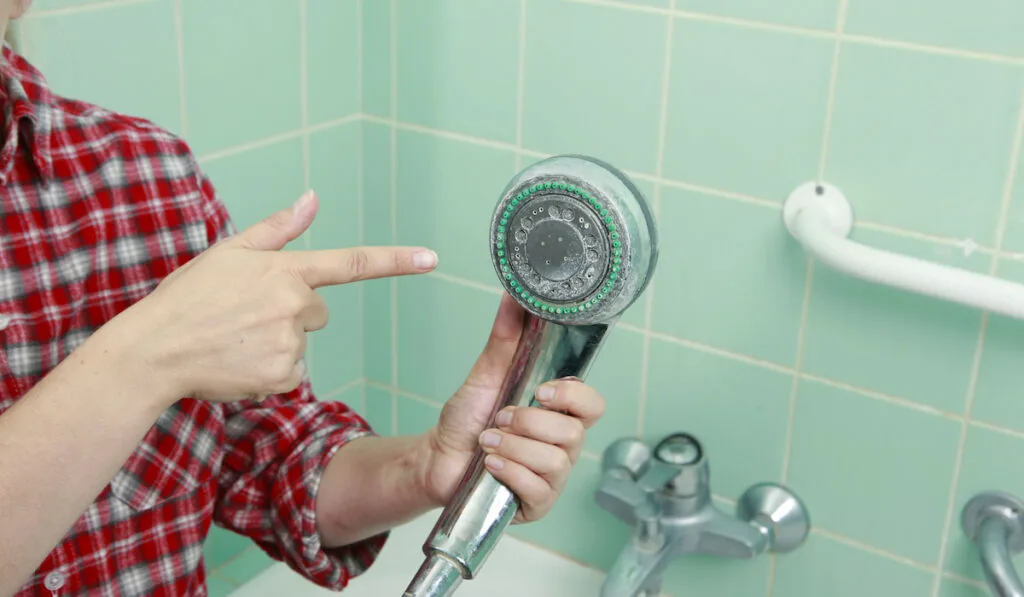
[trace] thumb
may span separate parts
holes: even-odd
[[[318,207],[318,199],[314,191],[307,191],[290,208],[276,212],[239,233],[233,238],[233,243],[246,248],[260,250],[280,250],[286,245],[300,236],[311,224],[316,214]]]
[[[472,368],[466,383],[473,386],[500,387],[513,362],[523,331],[523,327],[526,320],[526,312],[508,295],[504,293],[491,332],[485,347]]]

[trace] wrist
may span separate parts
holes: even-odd
[[[148,402],[161,413],[184,395],[176,382],[178,378],[163,366],[156,345],[152,342],[154,334],[137,321],[134,305],[112,319],[93,334],[79,349],[88,358],[95,363],[106,363],[116,375],[127,384],[137,384],[142,391],[135,398]]]

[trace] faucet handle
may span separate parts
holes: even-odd
[[[759,483],[750,487],[738,500],[736,508],[737,517],[764,531],[769,539],[769,550],[776,553],[783,553],[791,551],[802,545],[809,532],[811,524],[809,513],[802,501],[788,488],[772,483]]]
[[[651,459],[651,451],[648,446],[636,438],[627,437],[616,440],[606,448],[603,454],[602,467],[605,472],[622,470],[627,473],[634,482],[646,472]]]

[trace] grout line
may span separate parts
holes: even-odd
[[[801,372],[799,376],[801,380],[818,383],[849,392],[861,397],[889,403],[895,406],[917,411],[927,415],[940,417],[954,421],[965,421],[966,417],[962,414],[946,411],[910,400],[813,374]],[[619,323],[615,327],[641,334],[648,333],[654,339],[678,345],[731,360],[742,362],[753,366],[797,376],[795,369],[686,339],[671,336],[667,334],[626,323]],[[497,294],[501,291],[490,286],[448,274],[434,272],[425,275],[490,294]],[[1024,430],[1017,430],[970,419],[968,423],[974,427],[983,428],[1024,440]]]
[[[157,0],[106,0],[65,7],[37,10],[28,12],[22,18],[28,20],[49,18],[122,7],[151,3],[155,3]]]
[[[184,51],[184,31],[183,0],[174,0],[174,23],[176,42],[176,55],[178,67],[179,82],[180,111],[179,115],[181,120],[181,138],[188,138],[187,82],[186,81]]]
[[[246,143],[201,155],[197,157],[197,161],[205,163],[236,155],[250,150],[262,148],[286,141],[293,140],[312,133],[354,122],[359,122],[360,114],[354,114],[306,128],[294,130]]]
[[[360,377],[350,381],[337,388],[328,392],[322,396],[317,397],[322,400],[334,399],[355,388],[358,386],[367,384],[364,378]]]
[[[389,68],[390,89],[389,106],[391,124],[390,131],[390,212],[391,243],[397,243],[397,185],[398,153],[397,149],[398,91],[398,67],[397,18],[398,4],[397,0],[390,0],[389,23],[389,49],[390,53]],[[399,295],[398,281],[396,277],[390,283],[391,347],[391,373],[393,390],[392,395],[392,433],[397,435],[399,416],[398,409],[399,405],[397,389],[399,385],[398,355]]]
[[[807,324],[814,280],[814,260],[807,256],[806,263],[806,270],[794,366],[794,375],[789,402],[788,420],[781,477],[782,484],[787,482],[790,464],[793,431],[800,381],[805,357]],[[817,176],[819,180],[823,180],[827,159],[838,78],[839,64],[848,0],[839,0],[839,7],[836,20],[835,39],[824,119]],[[769,597],[773,591],[770,582]],[[774,572],[774,558],[772,568]]]
[[[364,84],[365,73],[364,60],[365,56],[364,5],[363,0],[356,0],[356,14],[357,28],[356,32],[357,40],[357,54],[356,59],[357,79],[356,83],[357,87],[357,104],[359,113],[364,112]]]
[[[636,429],[636,437],[643,437],[646,425],[647,407],[647,396],[649,389],[649,374],[652,339],[651,335],[656,281],[652,279],[645,290],[644,305],[644,324],[641,354],[640,384],[638,389]],[[672,60],[675,30],[674,19],[666,19],[665,45],[659,105],[658,141],[656,152],[656,177],[660,180],[663,176],[667,135],[667,125],[671,88]],[[657,222],[661,210],[661,202],[664,185],[655,183],[651,209]],[[674,10],[676,6],[676,0],[670,0],[669,9]]]
[[[878,556],[924,571],[933,572],[937,570],[936,566],[923,563],[889,551],[875,547],[871,545],[819,527],[811,529],[811,533]]]
[[[515,166],[517,172],[523,168],[523,146],[525,111],[525,82],[526,40],[527,12],[528,8],[527,0],[520,0],[518,49],[517,94],[515,143],[516,147]]]
[[[494,286],[462,278],[441,272],[435,271],[425,274],[425,276],[447,281],[451,283],[471,288],[492,294],[497,296],[501,296],[505,293],[501,288]]]
[[[299,66],[300,80],[300,116],[301,126],[304,132],[308,130],[309,124],[309,96],[308,73],[308,5],[307,0],[298,0],[298,7],[299,12],[300,62]]]
[[[308,29],[307,25],[308,7],[307,0],[299,0],[298,4],[299,16],[300,62],[299,66],[300,80],[300,112],[303,177],[304,191],[311,189],[311,155],[309,121],[308,65]],[[305,249],[310,250],[313,245],[313,230],[308,230],[303,236]]]
[[[862,45],[891,48],[922,53],[932,54],[1006,64],[1019,66],[1024,65],[1024,57],[1018,57],[957,48],[951,48],[927,44],[855,34],[848,34],[844,37],[846,41]]]
[[[943,237],[865,220],[856,220],[855,230],[861,229],[878,231],[897,236],[962,249],[965,254],[979,253],[989,255],[997,255],[1007,259],[1024,261],[1024,253],[1016,253],[996,250],[990,247],[979,246],[962,239]],[[518,148],[505,142],[495,141],[409,123],[399,122],[392,119],[362,113],[361,119],[401,130],[431,135],[447,139],[509,152],[517,152],[523,155],[542,159],[552,155],[523,148]],[[671,188],[676,188],[781,211],[783,201],[766,199],[691,183],[669,179],[653,174],[626,170],[625,173],[632,178]]]
[[[777,31],[807,37],[829,39],[839,36],[836,31],[780,24],[726,16],[697,11],[672,9],[628,4],[619,0],[568,0],[575,3],[602,6],[628,11],[664,15],[679,19],[717,23],[755,29]],[[1015,65],[1024,65],[1024,57],[1013,56],[967,49],[939,46],[931,44],[876,37],[870,35],[842,33],[844,41],[863,45],[887,47],[910,51],[950,56]]]
[[[990,319],[990,313],[983,311],[981,319],[965,402],[964,417],[961,427],[950,487],[938,559],[940,571],[935,576],[932,593],[932,597],[940,597],[942,576],[949,545],[949,537],[956,515],[955,506],[969,428],[972,421],[973,409],[986,335]],[[1024,94],[1020,103],[1001,201],[1000,212],[995,237],[995,248],[1000,250],[1003,242],[1013,198],[1014,185],[1024,136]],[[998,271],[999,257],[991,259],[989,275],[995,275]]]
[[[791,464],[795,418],[806,351],[807,325],[814,282],[815,262],[810,256],[805,256],[806,270],[797,337],[793,376],[788,404],[787,422],[780,479],[783,484],[787,482]],[[848,0],[839,0],[835,31],[835,38],[824,118],[817,175],[819,181],[824,179],[828,155],[838,80],[840,59],[845,22],[848,5]],[[775,582],[778,557],[772,553],[768,575],[766,597],[773,597],[775,590]]]

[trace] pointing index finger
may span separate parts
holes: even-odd
[[[424,248],[412,247],[355,247],[353,248],[298,252],[289,253],[292,267],[299,273],[304,282],[314,289],[318,287],[345,284],[357,281],[426,273],[433,270],[437,264],[437,257],[434,252]]]

